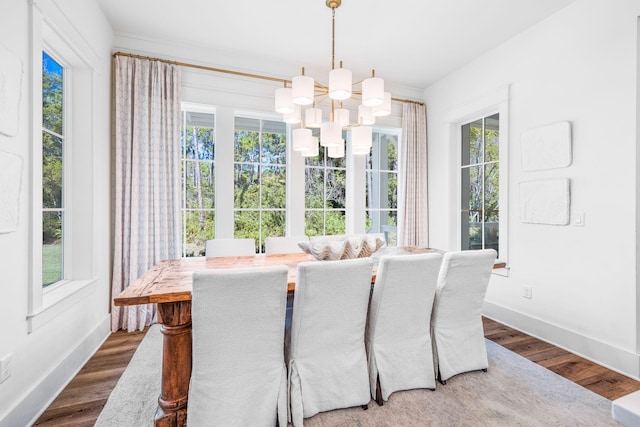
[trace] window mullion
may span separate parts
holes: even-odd
[[[481,137],[482,151],[482,164],[481,168],[482,176],[482,183],[481,188],[482,188],[481,211],[481,227],[482,245],[482,249],[485,249],[486,242],[485,229],[486,205],[485,201],[486,167],[486,139],[486,118],[482,118],[482,133]]]

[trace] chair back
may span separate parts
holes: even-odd
[[[491,249],[471,250],[445,253],[438,279],[438,289],[437,293],[438,305],[434,310],[434,314],[439,322],[446,321],[452,318],[458,319],[462,316],[469,319],[480,319],[482,312],[482,308],[492,270],[496,257],[496,251]]]
[[[284,329],[288,269],[283,265],[255,268],[222,269],[194,272],[193,277],[192,304],[192,333],[193,357],[192,374],[189,391],[189,403],[188,426],[216,425],[223,426],[235,425],[274,426],[278,418],[280,426],[286,426],[287,417],[286,369],[283,353]]]
[[[237,256],[248,256],[256,254],[255,239],[251,238],[244,238],[240,239],[215,239],[206,241],[205,254],[206,257]]]
[[[488,364],[481,316],[483,304],[497,252],[491,249],[448,252],[444,256],[439,276],[432,316],[432,337],[436,351],[437,363],[441,380],[445,380],[458,373],[487,368]]]
[[[309,237],[305,235],[301,236],[290,236],[282,237],[278,236],[266,237],[265,242],[265,254],[273,254],[296,253],[302,253],[303,251],[298,245],[299,242],[309,242]]]
[[[419,388],[435,388],[435,375],[430,334],[431,313],[442,256],[438,253],[389,256],[380,257],[376,280],[370,304],[366,337],[371,390],[372,396],[376,399],[378,378],[380,383],[382,400],[387,400],[390,394],[395,391]]]
[[[302,420],[319,412],[335,409],[367,404],[370,400],[364,336],[371,284],[373,260],[368,258],[334,261],[321,261],[300,263],[297,268],[297,279],[293,307],[289,356],[289,376],[291,411],[294,426],[302,426]]]

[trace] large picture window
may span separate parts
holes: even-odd
[[[305,232],[308,236],[345,234],[346,179],[346,163],[345,158],[332,158],[328,156],[328,150],[321,146],[318,157],[306,157],[305,174]]]
[[[267,236],[285,236],[286,215],[286,126],[284,122],[242,117],[235,117],[234,153],[234,238],[254,238],[257,246],[256,251],[260,253],[264,252],[264,241]]]
[[[499,164],[500,140],[499,136],[500,122],[499,114],[494,114],[463,125],[461,129],[462,138],[461,177],[461,246],[462,250],[492,248],[499,252],[499,221],[500,217],[499,200],[500,175]]]
[[[213,113],[190,111],[182,111],[181,147],[182,157],[182,191],[183,195],[182,208],[183,240],[183,256],[203,256],[206,240],[215,238],[215,117]]]
[[[394,247],[397,243],[398,165],[398,135],[384,132],[374,132],[371,154],[367,155],[366,176],[366,233],[383,233],[388,244]]]
[[[64,279],[64,261],[65,195],[64,186],[65,164],[64,160],[65,146],[65,127],[63,110],[64,90],[63,67],[46,52],[42,52],[42,245],[42,283],[45,287]]]

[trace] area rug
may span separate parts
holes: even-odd
[[[413,390],[394,393],[382,408],[371,400],[368,411],[358,407],[325,412],[305,420],[305,426],[343,427],[450,426],[454,427],[473,426],[621,426],[611,418],[611,402],[604,398],[486,339],[489,361],[488,372],[471,372],[455,376],[435,390]],[[99,427],[124,426],[152,426],[160,388],[161,354],[162,337],[158,325],[154,325],[149,330],[109,398],[95,425]]]

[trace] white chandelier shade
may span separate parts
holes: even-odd
[[[285,123],[292,124],[296,124],[301,122],[301,109],[299,105],[294,105],[294,108],[292,112],[283,114],[283,120]]]
[[[352,150],[358,154],[359,154],[366,149],[366,152],[368,152],[372,145],[372,128],[368,126],[359,126],[352,128],[351,134]]]
[[[315,83],[313,78],[306,76],[304,74],[293,78],[292,83],[292,103],[299,105],[309,105],[313,103],[314,99],[314,87]]]
[[[320,144],[326,147],[337,146],[343,142],[342,135],[342,127],[339,123],[333,122],[325,122],[321,124],[320,137]]]
[[[352,147],[352,154],[355,155],[363,155],[370,154],[371,148],[372,147]]]
[[[338,101],[349,99],[352,94],[352,71],[342,68],[334,69],[329,73],[329,87],[328,94],[330,98]]]
[[[311,151],[313,148],[314,138],[311,129],[301,128],[293,130],[292,135],[293,139],[292,148],[294,151],[298,151],[302,152]]]
[[[305,123],[306,127],[313,128],[320,128],[322,123],[322,109],[313,107],[315,108],[309,108],[305,110]]]
[[[276,89],[275,98],[275,108],[276,112],[284,114],[291,113],[295,110],[295,105],[292,100],[292,89],[290,88],[284,87]]]
[[[319,154],[319,138],[317,137],[312,137],[312,144],[310,149],[309,150],[301,151],[301,154],[305,157],[317,157]]]
[[[384,101],[384,80],[380,78],[376,77],[371,77],[363,80],[362,85],[362,104],[371,107],[376,106],[382,104]]]
[[[347,109],[339,108],[341,109],[336,109],[334,112],[334,117],[333,121],[340,124],[340,125],[344,127],[349,126],[350,111]]]
[[[375,117],[373,114],[372,107],[366,106],[362,104],[358,106],[358,123],[361,125],[371,125],[375,124]]]
[[[299,151],[303,153],[313,150],[313,146],[317,139],[312,136],[311,129],[302,128],[294,129],[292,133],[293,139],[293,143],[292,145],[293,151]]]
[[[387,92],[384,92],[384,101],[380,104],[372,107],[372,112],[374,116],[379,117],[386,116],[391,114],[391,93]]]
[[[328,151],[327,155],[332,158],[341,158],[345,156],[345,144],[344,139],[341,139],[339,143],[339,144],[327,147]]]

